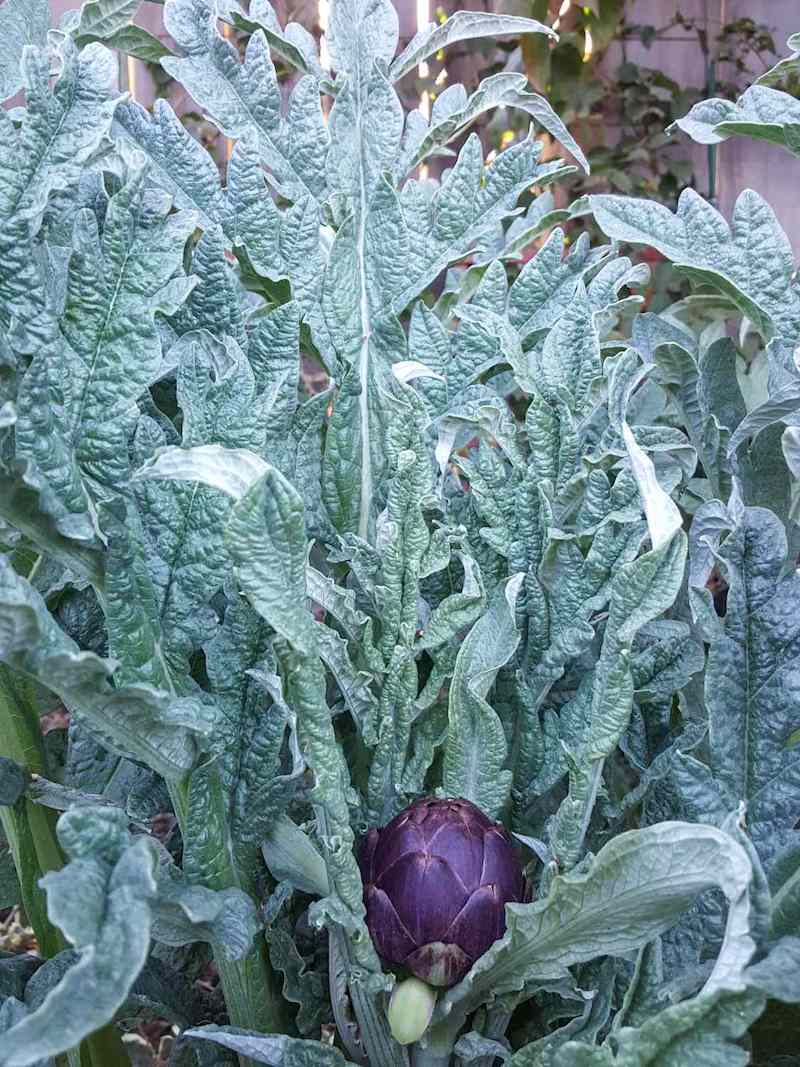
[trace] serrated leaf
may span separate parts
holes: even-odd
[[[764,85],[753,85],[746,90],[736,102],[720,99],[708,99],[694,105],[687,115],[677,120],[675,124],[696,141],[702,144],[718,144],[733,135],[744,135],[785,147],[795,155],[800,154],[800,102],[788,94]]]
[[[44,47],[50,24],[50,13],[49,4],[40,0],[8,0],[0,10],[0,38],[4,46],[0,60],[0,100],[4,101],[15,94],[21,87],[23,83],[20,67],[24,48],[30,45],[37,47]]]
[[[209,1041],[230,1049],[255,1062],[280,1067],[351,1067],[350,1063],[339,1050],[332,1046],[326,1046],[318,1042],[289,1037],[285,1035],[265,1035],[233,1027],[219,1027],[211,1025],[184,1031],[184,1036],[191,1039]]]
[[[624,833],[613,839],[599,852],[586,872],[559,876],[553,880],[548,897],[533,904],[507,904],[507,933],[476,963],[463,981],[446,994],[437,1010],[441,1018],[464,1010],[487,994],[520,989],[525,981],[562,977],[570,965],[605,954],[623,955],[635,950],[674,924],[693,899],[712,884],[723,889],[730,906],[725,942],[705,988],[707,995],[729,983],[743,990],[742,972],[755,948],[747,930],[751,868],[745,851],[728,835],[714,828],[675,822]]]
[[[447,795],[466,797],[493,818],[497,817],[507,798],[510,787],[510,772],[504,769],[506,757],[506,742],[499,718],[485,699],[498,671],[513,655],[519,641],[514,608],[523,575],[516,575],[500,588],[483,617],[476,622],[462,645],[457,658],[451,687],[448,736],[445,751],[443,782]]]
[[[0,657],[58,694],[69,707],[76,707],[108,745],[116,751],[142,760],[165,777],[178,778],[193,764],[196,751],[193,735],[211,731],[212,723],[197,703],[177,701],[170,695],[144,684],[113,687],[110,681],[114,665],[90,652],[80,652],[49,614],[39,595],[4,562],[0,560]]]
[[[760,509],[746,509],[741,522],[719,550],[730,584],[726,612],[720,633],[712,636],[705,686],[710,725],[712,775],[726,806],[733,809],[741,800],[747,803],[747,828],[767,869],[775,855],[794,840],[798,810],[798,775],[800,771],[797,749],[787,746],[787,739],[796,725],[793,709],[800,668],[794,635],[797,626],[790,606],[798,596],[795,573],[781,574],[787,549],[783,527],[770,512]]]
[[[207,0],[169,0],[164,9],[164,25],[187,55],[162,59],[162,65],[212,116],[228,137],[237,138],[250,133],[256,138],[263,160],[273,173],[276,183],[291,200],[307,195],[322,197],[325,185],[324,168],[328,137],[320,106],[318,85],[312,76],[305,76],[293,89],[290,105],[291,127],[283,116],[281,99],[266,37],[260,29],[250,37],[242,64],[234,46],[217,34],[215,10]]]
[[[574,1043],[567,1043],[556,1056],[553,1067],[646,1067],[666,1067],[702,1056],[708,1067],[745,1067],[750,1055],[735,1043],[763,1010],[764,998],[756,993],[730,993],[723,990],[711,996],[703,995],[665,1009],[637,1029],[623,1027],[618,1034],[618,1054],[614,1055],[607,1044],[598,1049]]]
[[[310,654],[317,646],[316,631],[306,601],[306,541],[303,503],[297,491],[274,468],[270,468],[235,504],[228,522],[226,536],[233,557],[238,579],[254,607],[279,633],[305,654]]]
[[[537,20],[510,15],[476,11],[457,11],[441,24],[431,23],[419,30],[399,56],[392,62],[389,73],[393,80],[398,80],[412,69],[440,50],[460,41],[500,36],[506,34],[521,35],[527,33],[543,34],[552,38],[556,36],[552,29]]]
[[[165,100],[157,99],[151,114],[134,100],[128,100],[119,105],[114,114],[114,131],[123,143],[144,154],[150,165],[149,177],[164,188],[174,197],[176,206],[192,210],[205,228],[212,228],[222,220],[223,196],[217,167],[210,155],[199,141],[192,137]]]
[[[84,808],[62,816],[57,827],[61,844],[72,861],[61,871],[48,873],[42,881],[48,897],[48,914],[79,952],[78,958],[37,1009],[24,1017],[4,1034],[0,1062],[5,1067],[29,1067],[41,1059],[68,1050],[112,1018],[123,1003],[148,954],[150,930],[149,902],[155,894],[154,860],[146,837],[130,842],[125,816],[105,809]]]
[[[696,281],[710,284],[732,298],[742,312],[752,320],[768,341],[776,333],[795,343],[800,339],[800,298],[792,283],[794,260],[788,241],[771,209],[757,193],[751,190],[741,193],[735,204],[730,226],[716,209],[688,188],[681,194],[676,215],[661,205],[637,199],[611,196],[591,196],[590,203],[598,223],[607,235],[618,240],[652,245],[682,268]]]

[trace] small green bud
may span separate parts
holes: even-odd
[[[416,977],[410,977],[404,981],[396,984],[392,993],[387,1014],[389,1024],[393,1037],[402,1045],[407,1045],[419,1040],[426,1030],[432,1017],[437,995],[435,990]]]

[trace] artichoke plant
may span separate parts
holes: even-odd
[[[416,801],[380,830],[372,829],[363,842],[360,858],[368,927],[378,953],[390,963],[404,966],[419,978],[436,987],[450,987],[462,978],[473,964],[505,930],[505,904],[523,899],[522,869],[508,833],[468,800],[428,798]]]

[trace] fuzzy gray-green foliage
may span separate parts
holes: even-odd
[[[494,74],[472,93],[449,85],[426,116],[404,112],[395,82],[447,44],[491,35],[550,32],[534,20],[468,11],[429,27],[398,53],[398,18],[389,0],[333,0],[328,40],[334,73],[322,70],[313,38],[296,23],[282,28],[267,1],[166,0],[163,19],[174,53],[130,24],[137,5],[91,0],[49,35],[46,4],[9,0],[0,10],[0,83],[6,97],[24,87],[24,106],[0,116],[0,752],[13,758],[16,718],[65,706],[71,726],[28,778],[7,758],[0,905],[39,897],[68,947],[36,972],[0,958],[0,1067],[48,1064],[111,1019],[148,1007],[185,1029],[176,1064],[224,1063],[406,1067],[410,1053],[392,1040],[384,1015],[391,982],[366,933],[356,839],[426,793],[466,796],[520,836],[536,898],[508,908],[508,931],[439,1002],[415,1064],[644,1065],[746,1063],[740,1039],[770,997],[797,1004],[800,782],[800,636],[797,509],[800,307],[790,246],[770,208],[754,191],[742,192],[730,223],[691,190],[674,212],[650,202],[595,195],[588,206],[611,243],[567,242],[547,191],[567,165],[543,161],[536,125],[586,163],[558,116],[513,73]],[[162,100],[150,113],[115,90],[113,48],[159,61],[234,143],[225,177]],[[707,143],[747,131],[797,150],[797,101],[759,85],[738,101],[699,104],[681,126]],[[639,312],[648,271],[621,253],[617,242],[654,245],[688,277],[693,294],[659,315]],[[472,122],[501,104],[528,112],[532,131],[487,164]],[[64,867],[37,885],[28,804],[56,810]],[[199,1002],[190,982],[213,952],[225,1001]],[[177,826],[164,844],[145,832],[153,815],[170,812]],[[440,182],[414,176],[430,155],[450,155]],[[304,367],[315,363],[330,383],[312,394]],[[220,33],[219,18],[244,36],[243,55]],[[746,319],[750,336],[741,351],[728,324]],[[292,71],[290,92],[280,86],[272,57]],[[536,233],[542,244],[523,266],[517,255]],[[710,578],[728,583],[727,604],[713,599]],[[422,295],[446,271],[439,301]],[[341,1047],[319,1040],[334,1021]]]

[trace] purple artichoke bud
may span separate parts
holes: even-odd
[[[462,978],[476,960],[505,930],[505,904],[523,899],[523,880],[520,864],[507,832],[466,799],[423,799],[416,802],[380,830],[372,829],[363,843],[359,860],[363,879],[367,924],[378,954],[391,963],[404,965],[416,976],[434,986],[449,987]]]

